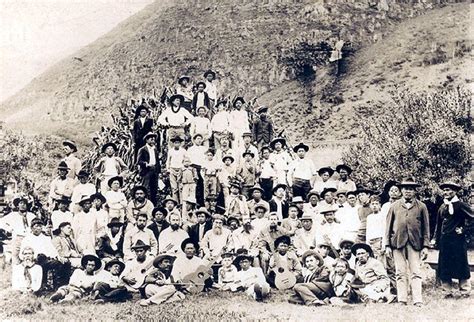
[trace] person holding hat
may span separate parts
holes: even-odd
[[[147,214],[143,213],[139,213],[137,216],[136,221],[134,225],[129,224],[125,232],[124,239],[123,248],[124,258],[125,262],[134,258],[133,250],[132,248],[136,241],[140,240],[150,246],[149,251],[151,256],[155,256],[158,252],[158,246],[157,241],[152,231],[146,227],[148,218]]]
[[[75,240],[77,244],[79,251],[83,253],[88,252],[95,252],[95,247],[96,239],[98,235],[98,228],[97,221],[92,212],[91,213],[92,202],[89,196],[84,196],[79,203],[79,206],[83,209],[75,215],[71,223],[74,232]]]
[[[80,159],[79,159],[75,156],[75,152],[77,152],[77,147],[75,143],[69,140],[65,140],[64,142],[63,140],[63,150],[65,154],[65,157],[60,161],[64,161],[69,169],[68,174],[67,172],[67,177],[72,179],[75,180],[77,175],[82,168],[82,165]]]
[[[145,274],[149,270],[152,265],[154,260],[154,256],[148,256],[149,252],[150,246],[145,243],[141,240],[137,240],[131,248],[135,254],[135,258],[126,262],[125,263],[125,267],[121,275],[121,279],[124,283],[127,288],[131,291],[136,291],[137,287],[142,292],[145,286],[146,286],[145,282],[140,285],[135,285],[140,283],[144,273]]]
[[[459,200],[457,193],[463,188],[455,182],[449,181],[440,184],[439,187],[442,191],[444,198],[443,202],[438,211],[437,223],[435,232],[435,244],[439,250],[438,267],[438,276],[442,283],[442,287],[445,297],[453,297],[452,279],[458,279],[459,283],[459,289],[462,297],[469,297],[471,292],[470,273],[467,252],[468,223],[474,216],[471,207],[466,203]]]
[[[98,280],[99,274],[95,274],[101,267],[102,264],[100,260],[97,256],[90,254],[82,256],[81,263],[82,268],[75,269],[69,281],[69,284],[62,286],[50,297],[50,301],[54,303],[68,303],[83,298],[91,293],[95,284]]]
[[[195,211],[195,216],[197,220],[197,223],[193,225],[188,228],[188,233],[190,237],[193,242],[199,244],[203,239],[206,232],[212,229],[211,215],[205,207],[201,207]]]
[[[282,221],[283,219],[288,217],[288,213],[289,205],[287,201],[285,199],[286,190],[287,186],[283,184],[277,184],[277,185],[273,187],[273,198],[269,201],[270,209],[271,212],[275,212],[278,216],[279,221]]]
[[[132,297],[131,296],[120,277],[125,267],[125,263],[118,258],[114,258],[106,263],[104,269],[98,277],[98,281],[95,282],[91,297],[95,304],[124,302]]]
[[[186,75],[181,75],[178,79],[175,89],[177,95],[182,95],[184,99],[183,103],[183,107],[187,109],[189,112],[191,109],[191,105],[192,101],[194,94],[193,96],[192,86],[190,82],[191,81],[190,77]]]
[[[157,201],[158,187],[158,178],[161,170],[160,161],[160,148],[157,143],[158,139],[158,135],[154,133],[150,132],[144,136],[144,139],[146,144],[139,149],[137,156],[137,163],[140,177],[142,178],[141,184],[147,189],[149,196],[150,201],[155,205]],[[172,153],[169,150],[168,153]]]
[[[137,108],[138,117],[136,117],[133,123],[133,128],[132,133],[134,145],[135,156],[135,160],[141,147],[145,145],[146,141],[145,140],[145,136],[153,131],[154,124],[154,120],[149,116],[149,110],[147,106],[143,105],[139,105]],[[114,175],[120,175],[120,171],[119,173]],[[105,151],[107,155],[107,151],[105,150]]]
[[[12,273],[11,277],[12,289],[28,295],[33,294],[37,294],[40,289],[42,284],[42,280],[43,276],[42,267],[35,263],[35,254],[33,248],[29,247],[25,247],[21,255],[22,259],[20,263],[12,265]]]
[[[119,218],[123,222],[125,221],[127,205],[127,200],[125,194],[122,190],[124,183],[124,179],[120,176],[110,178],[108,184],[110,190],[105,193],[104,196],[106,200],[106,204],[109,210],[109,218]]]
[[[63,263],[69,262],[72,268],[77,268],[81,266],[81,261],[82,255],[78,248],[76,243],[73,237],[73,232],[72,228],[71,223],[67,222],[62,222],[57,229],[60,232],[57,232],[55,237],[51,240],[56,249],[60,258]]]
[[[293,161],[289,153],[284,149],[286,146],[286,139],[279,137],[271,141],[270,147],[273,151],[270,154],[269,159],[273,169],[276,173],[276,181],[274,181],[274,184],[287,184],[287,174],[289,170],[290,163]]]
[[[413,302],[415,306],[422,306],[423,301],[422,294],[422,286],[421,263],[427,257],[430,244],[429,214],[426,205],[415,198],[416,188],[421,187],[421,185],[415,182],[411,177],[402,181],[399,185],[403,197],[391,205],[387,215],[387,224],[385,232],[385,249],[388,257],[393,257],[395,264],[396,273],[397,295],[398,302],[406,304],[408,299],[408,270],[409,268],[411,279],[410,283],[412,292]]]
[[[124,224],[117,218],[111,218],[110,222],[107,225],[107,229],[105,233],[98,238],[96,250],[98,256],[106,262],[112,259],[117,258],[123,258],[124,254],[123,255],[124,232],[123,228]]]
[[[264,191],[261,186],[257,183],[254,186],[249,189],[249,193],[251,197],[251,198],[247,203],[247,205],[251,215],[255,215],[254,211],[254,207],[258,204],[260,204],[265,205],[268,210],[269,206],[268,202],[263,199]]]
[[[198,106],[196,110],[196,117],[194,117],[190,124],[190,134],[194,141],[196,135],[201,135],[204,145],[207,149],[209,146],[209,140],[211,136],[212,132],[211,127],[211,120],[207,117],[208,109],[204,106]]]
[[[271,254],[275,252],[275,242],[277,238],[288,234],[288,231],[282,227],[279,223],[278,216],[276,212],[271,212],[268,217],[269,224],[259,233],[258,240],[259,240],[260,260],[261,266],[264,272],[267,272],[269,262]]]
[[[216,79],[216,74],[213,70],[209,70],[204,73],[205,83],[205,90],[208,95],[209,101],[209,107],[212,112],[216,101],[218,95],[217,90],[217,86],[215,81]],[[212,115],[214,114],[213,112]]]
[[[165,254],[160,254],[153,260],[153,265],[156,269],[146,276],[144,289],[145,299],[143,299],[139,302],[140,306],[158,305],[164,303],[170,303],[175,301],[184,300],[185,295],[178,290],[178,286],[173,285],[174,280],[171,274],[176,256]]]
[[[105,155],[101,157],[94,167],[94,171],[97,178],[100,182],[100,190],[103,195],[110,189],[108,186],[108,182],[112,177],[119,176],[125,171],[129,169],[122,159],[116,155],[118,148],[116,144],[112,142],[108,142],[102,146],[102,151]],[[140,139],[139,147],[135,142],[135,158],[136,158],[138,151],[145,143],[143,139],[144,135]]]
[[[137,214],[143,213],[147,215],[147,218],[152,218],[152,214],[154,207],[153,203],[147,198],[148,194],[148,191],[145,186],[141,185],[137,185],[132,188],[131,191],[132,200],[129,201],[126,210],[126,217],[128,222],[133,225],[136,221]]]
[[[242,97],[237,97],[233,103],[233,108],[230,113],[230,129],[234,136],[233,148],[237,151],[244,151],[244,144],[242,136],[243,133],[250,132],[249,116],[247,111],[244,107],[245,102]]]
[[[206,83],[201,81],[195,84],[197,90],[194,95],[193,98],[191,106],[192,106],[192,111],[196,111],[197,113],[197,108],[203,106],[207,109],[209,110],[211,106],[210,105],[210,99],[208,93],[205,91],[206,87]]]
[[[296,230],[293,239],[293,244],[297,255],[302,256],[306,251],[311,250],[316,248],[316,241],[317,231],[313,222],[313,217],[308,213],[304,212],[302,217],[300,219],[301,227]]]
[[[254,153],[249,150],[245,150],[242,155],[243,159],[237,169],[237,175],[242,182],[242,194],[245,198],[249,198],[249,191],[256,183],[257,178],[256,173],[257,172],[256,165],[254,158],[255,157]]]
[[[300,196],[305,199],[307,195],[314,185],[315,177],[317,172],[313,161],[306,157],[306,153],[310,150],[308,146],[302,143],[301,143],[292,148],[297,155],[297,159],[293,160],[289,167],[288,176],[288,183],[292,188],[293,192],[293,196]]]
[[[241,254],[236,257],[235,262],[237,262],[240,269],[237,273],[236,280],[236,291],[243,289],[247,295],[259,302],[263,301],[270,293],[270,285],[266,281],[262,268],[258,267],[250,267],[253,260],[253,256],[246,254]]]
[[[290,297],[289,302],[295,304],[302,304],[312,306],[318,306],[326,304],[323,300],[327,299],[328,297],[332,296],[331,286],[329,282],[329,274],[330,270],[325,266],[323,258],[315,250],[307,250],[302,257],[302,261],[304,266],[303,271],[302,281],[294,286],[294,294]]]
[[[181,252],[180,246],[183,240],[189,237],[188,233],[180,227],[181,225],[181,214],[174,212],[170,212],[168,215],[168,219],[170,226],[162,231],[159,237],[158,243],[159,249],[158,253],[177,254]]]
[[[360,221],[359,229],[358,229],[356,242],[366,242],[367,216],[373,211],[370,207],[370,197],[376,193],[372,190],[367,188],[361,187],[354,192],[356,192],[360,207],[358,209],[358,214]]]
[[[386,271],[382,263],[373,257],[373,253],[371,247],[364,243],[357,243],[352,246],[352,253],[356,256],[355,279],[358,283],[353,282],[353,286],[360,300],[365,303],[376,302],[387,302],[391,303],[395,297],[390,294],[390,281]]]
[[[12,234],[12,240],[10,245],[12,254],[12,264],[15,265],[20,263],[19,256],[20,246],[23,239],[30,231],[31,224],[33,220],[38,217],[33,213],[28,211],[29,207],[28,198],[20,196],[13,199],[13,203],[14,211],[2,218],[2,228],[8,233]]]
[[[352,172],[351,168],[345,164],[341,164],[336,166],[336,172],[338,172],[339,176],[339,181],[338,179],[336,188],[337,190],[352,191],[356,190],[356,186],[355,182],[350,179],[350,176]]]
[[[269,145],[273,138],[274,126],[272,119],[268,116],[267,111],[268,113],[268,107],[262,106],[257,110],[258,118],[254,122],[252,129],[253,133],[253,141],[256,142],[258,149],[260,149],[264,146]]]
[[[57,200],[61,199],[63,196],[66,197],[71,198],[75,182],[72,178],[67,176],[69,169],[65,161],[61,161],[58,167],[58,176],[51,182],[50,186],[50,190],[48,200],[49,205],[51,211],[56,209],[57,204]]]
[[[216,113],[212,116],[211,123],[212,138],[211,142],[216,150],[220,148],[220,142],[223,137],[229,137],[230,131],[229,133],[230,125],[230,114],[227,108],[227,100],[218,101],[216,107]]]
[[[180,200],[180,186],[182,175],[183,161],[187,154],[186,150],[182,147],[181,143],[183,141],[181,137],[175,137],[171,139],[172,144],[172,148],[168,149],[168,155],[166,163],[166,170],[169,175],[172,196],[179,204]]]
[[[322,192],[323,190],[327,188],[331,188],[336,189],[337,184],[334,180],[330,180],[334,173],[334,171],[331,167],[327,166],[323,167],[318,170],[318,174],[321,179],[321,181],[316,181],[313,188],[314,190]]]
[[[200,247],[204,255],[203,258],[206,259],[214,260],[215,263],[221,263],[221,257],[219,256],[225,252],[223,251],[233,249],[231,234],[231,231],[227,228],[223,227],[224,221],[224,216],[215,214],[212,220],[212,229],[206,232],[203,238],[200,243]]]
[[[71,198],[72,207],[72,211],[74,214],[80,211],[80,207],[78,203],[83,195],[89,196],[96,193],[96,189],[95,185],[89,182],[89,173],[84,170],[80,170],[77,176],[79,182],[74,186]]]
[[[291,250],[289,248],[291,244],[291,239],[289,235],[284,235],[279,237],[274,241],[274,245],[275,251],[270,258],[269,262],[269,266],[268,279],[270,282],[270,284],[274,284],[276,276],[283,268],[284,272],[289,272],[295,276],[296,280],[302,279],[302,267],[298,258],[296,254]]]
[[[146,227],[149,229],[153,232],[154,235],[156,240],[158,241],[160,235],[163,230],[169,227],[169,224],[166,218],[168,214],[168,210],[164,207],[156,207],[152,210],[151,217],[151,223]]]

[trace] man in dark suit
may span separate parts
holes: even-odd
[[[207,93],[207,92],[204,91],[207,85],[203,82],[199,82],[195,85],[197,86],[197,91],[194,96],[192,102],[192,112],[194,113],[196,112],[198,107],[205,106],[209,111],[210,103],[209,97]]]
[[[212,229],[212,222],[210,219],[211,216],[207,209],[203,207],[202,207],[197,210],[196,210],[195,214],[197,218],[197,223],[189,227],[189,229],[188,233],[190,237],[193,242],[198,243],[201,241],[204,236],[206,232]]]
[[[142,185],[146,187],[150,194],[150,199],[155,206],[157,201],[158,183],[158,176],[160,172],[160,167],[159,150],[157,146],[156,147],[157,134],[151,132],[143,136],[146,144],[138,150],[137,160],[137,164],[139,168],[139,173],[142,178]]]
[[[138,117],[135,119],[133,127],[133,137],[135,153],[135,159],[137,156],[138,150],[145,145],[145,140],[144,138],[147,133],[152,132],[152,128],[154,124],[153,119],[149,118],[148,115],[149,110],[146,106],[140,105],[137,109]]]
[[[289,205],[287,201],[284,198],[287,186],[283,184],[279,184],[274,187],[272,191],[273,193],[273,198],[269,201],[270,211],[271,212],[276,212],[278,216],[278,220],[282,222],[283,219],[288,217],[288,213]]]

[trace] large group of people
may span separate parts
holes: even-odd
[[[0,219],[0,228],[12,237],[4,251],[12,265],[12,288],[23,293],[47,297],[55,304],[87,299],[97,302],[120,302],[140,298],[138,304],[144,306],[184,300],[188,294],[204,292],[243,292],[257,301],[263,301],[274,289],[287,290],[290,303],[316,306],[358,303],[408,303],[411,289],[411,304],[423,306],[421,265],[432,246],[439,248],[438,276],[446,297],[469,296],[471,289],[466,243],[467,227],[473,216],[471,206],[458,198],[457,194],[463,188],[453,180],[438,185],[444,201],[434,213],[416,196],[419,185],[412,177],[386,182],[382,194],[351,181],[352,168],[345,164],[317,169],[307,154],[310,148],[305,142],[293,146],[283,137],[276,136],[266,107],[260,107],[254,112],[245,107],[245,99],[239,96],[231,102],[217,99],[216,72],[206,71],[204,80],[192,85],[188,76],[180,77],[174,94],[169,97],[167,106],[156,119],[149,117],[149,106],[138,105],[133,128],[135,163],[128,166],[117,154],[117,142],[108,142],[100,148],[103,155],[91,169],[83,169],[73,141],[63,141],[65,156],[57,168],[57,176],[51,182],[48,204],[50,216],[43,218],[29,211],[29,200],[21,195],[13,200],[14,210]],[[126,170],[138,171],[142,183],[125,192]],[[163,199],[159,199],[160,179],[168,177],[170,195]],[[452,289],[452,279],[458,279],[459,291]],[[435,229],[429,229],[434,215]]]

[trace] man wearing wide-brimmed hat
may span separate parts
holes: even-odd
[[[146,214],[148,219],[152,219],[152,213],[154,206],[152,202],[148,198],[147,200],[148,195],[148,191],[146,187],[142,185],[136,185],[131,189],[131,193],[132,199],[128,203],[126,210],[126,217],[129,223],[133,224],[136,222],[136,218],[138,214],[142,213]]]
[[[234,136],[234,140],[232,144],[233,149],[239,151],[243,151],[243,141],[242,134],[250,131],[250,127],[248,113],[244,106],[245,102],[242,97],[236,97],[233,102],[233,108],[230,112],[230,129]]]
[[[314,190],[321,192],[325,189],[329,188],[334,189],[336,189],[337,183],[333,180],[331,180],[332,177],[334,173],[334,170],[329,166],[325,166],[319,169],[318,170],[318,176],[319,176],[321,180],[319,180],[315,181],[313,189]]]
[[[136,158],[138,151],[141,147],[145,145],[145,141],[144,138],[146,134],[152,132],[154,124],[154,120],[149,116],[149,110],[147,106],[142,104],[137,107],[136,114],[138,117],[134,120],[132,133],[134,145],[135,157]]]
[[[78,180],[79,182],[74,186],[73,191],[71,198],[72,205],[71,206],[71,210],[74,214],[79,212],[80,208],[78,203],[83,195],[89,196],[95,193],[96,189],[95,185],[89,182],[89,177],[90,177],[89,173],[85,170],[81,169],[77,175]]]
[[[127,261],[134,258],[133,250],[132,248],[136,241],[140,240],[150,246],[149,251],[152,257],[158,253],[158,244],[156,239],[152,231],[146,227],[148,218],[147,214],[143,213],[139,213],[136,218],[135,224],[128,224],[125,233],[123,246],[124,260]]]
[[[76,269],[69,280],[69,284],[62,286],[50,297],[50,301],[54,303],[66,303],[83,298],[89,294],[93,289],[94,285],[98,280],[99,274],[95,274],[101,267],[102,263],[98,257],[92,254],[87,254],[82,257],[81,262],[82,269],[80,268]]]
[[[69,173],[68,171],[67,177],[72,179],[76,179],[76,176],[82,168],[81,160],[79,159],[75,156],[75,152],[77,152],[77,146],[74,142],[69,140],[65,140],[62,144],[63,144],[63,148],[66,156],[62,159],[67,165],[68,169],[69,167]]]
[[[167,130],[167,135],[168,139],[178,136],[185,138],[185,127],[188,126],[193,118],[193,115],[186,109],[181,107],[184,101],[184,97],[181,95],[175,94],[170,97],[168,101],[170,106],[165,109],[160,115],[157,120],[158,124]],[[171,146],[171,142],[169,140],[168,144]]]
[[[394,259],[396,272],[397,298],[400,303],[407,304],[408,298],[408,284],[411,285],[413,304],[417,306],[422,306],[423,301],[422,296],[422,285],[421,264],[422,260],[426,259],[430,242],[429,214],[426,205],[422,202],[416,199],[416,191],[421,185],[415,182],[411,177],[402,181],[399,185],[403,197],[391,205],[387,215],[387,223],[385,236],[386,248],[386,254]],[[410,284],[408,280],[410,275]]]
[[[315,166],[312,160],[306,157],[306,154],[309,150],[309,146],[303,143],[299,143],[298,145],[294,146],[293,151],[297,154],[297,158],[290,163],[288,174],[288,183],[292,188],[293,192],[293,196],[300,196],[305,200],[307,195],[314,185],[315,177],[317,173]]]
[[[258,183],[249,189],[249,193],[251,197],[251,198],[247,203],[247,205],[251,215],[255,214],[253,212],[255,205],[260,204],[265,205],[269,210],[269,205],[267,201],[263,200],[264,191],[261,186]]]
[[[83,252],[83,253],[87,251],[91,252],[95,252],[95,246],[97,234],[97,228],[96,219],[91,211],[92,203],[90,196],[83,196],[78,205],[83,209],[75,215],[71,224],[73,229],[79,251]]]
[[[98,280],[95,284],[91,297],[95,304],[110,302],[110,303],[123,302],[131,298],[131,296],[120,277],[125,267],[125,263],[118,258],[114,258],[106,263],[104,269],[98,278]]]
[[[177,84],[175,88],[176,92],[176,94],[184,96],[183,107],[189,110],[191,110],[191,102],[193,98],[193,94],[191,82],[191,78],[187,75],[183,75],[178,78]]]
[[[279,184],[287,184],[287,175],[289,168],[290,163],[292,162],[292,158],[285,148],[287,143],[285,139],[286,138],[278,137],[271,141],[269,146],[272,150],[269,157],[269,161],[273,169],[276,173],[276,179],[273,183],[274,185]]]
[[[100,180],[100,190],[103,195],[109,190],[108,184],[108,180],[114,176],[118,176],[128,169],[127,165],[124,162],[121,158],[115,155],[119,149],[116,144],[112,142],[106,142],[102,147],[102,151],[105,155],[101,157],[94,167],[94,171],[96,175],[98,180]],[[143,136],[140,139],[140,144],[135,146],[135,157],[136,157],[138,150],[144,145]]]
[[[190,238],[196,243],[200,243],[203,238],[206,232],[212,229],[212,225],[211,216],[210,212],[204,207],[200,207],[202,208],[197,209],[194,214],[197,219],[197,223],[189,227],[188,231]]]
[[[264,146],[269,145],[273,138],[274,125],[272,119],[268,116],[267,111],[268,113],[268,107],[262,106],[257,109],[258,119],[254,121],[253,128],[253,141],[256,142],[258,149],[260,149]]]
[[[206,107],[206,109],[210,110],[210,99],[207,92],[205,91],[206,87],[206,83],[201,81],[197,82],[195,86],[196,86],[197,90],[194,95],[193,98],[191,105],[192,111],[197,111],[197,108],[202,106]]]
[[[215,107],[216,113],[212,116],[211,123],[212,136],[213,140],[209,143],[216,149],[220,148],[220,141],[222,137],[228,137],[230,133],[230,114],[227,110],[227,100],[219,100]]]
[[[49,197],[48,199],[49,207],[51,211],[55,209],[57,204],[57,200],[61,199],[63,196],[66,197],[71,198],[75,182],[72,178],[66,176],[70,170],[65,161],[61,161],[58,166],[57,171],[58,169],[58,176],[51,182],[50,187]]]
[[[438,276],[442,282],[442,286],[445,297],[454,297],[454,291],[452,288],[452,279],[458,279],[459,283],[459,289],[462,297],[469,297],[471,292],[470,272],[467,253],[468,224],[474,217],[471,206],[458,199],[457,193],[463,188],[456,182],[452,181],[440,183],[439,187],[442,191],[444,199],[442,204],[438,210],[438,214],[435,239],[437,248],[439,248],[438,271]]]
[[[244,290],[247,295],[260,302],[266,298],[270,292],[270,287],[265,278],[262,268],[258,267],[251,267],[251,263],[253,262],[253,256],[246,254],[241,254],[236,257],[235,262],[239,264],[240,269],[237,273],[238,286]],[[238,287],[235,289],[239,289]]]
[[[285,218],[289,217],[288,216],[289,205],[285,198],[287,186],[283,184],[279,184],[274,186],[272,190],[273,196],[273,198],[269,201],[270,211],[276,213],[278,217],[278,220],[281,221]]]
[[[296,250],[297,255],[300,256],[305,252],[312,249],[316,248],[316,239],[317,231],[313,222],[315,218],[311,214],[304,212],[300,219],[302,227],[297,229],[293,238],[293,244]]]
[[[122,227],[125,225],[117,218],[111,218],[109,223],[107,225],[106,233],[99,237],[97,241],[96,249],[98,256],[106,262],[113,258],[123,258],[123,247],[124,233]]]
[[[337,171],[339,175],[339,179],[337,182],[337,187],[336,185],[337,190],[353,191],[356,190],[356,186],[355,182],[350,179],[350,176],[352,172],[352,170],[348,165],[344,164],[340,164],[336,166],[336,173]]]
[[[211,116],[215,114],[214,113],[213,108],[216,103],[216,100],[218,95],[217,90],[217,86],[215,81],[216,79],[216,72],[215,72],[211,70],[207,70],[204,74],[205,82],[205,90],[208,95],[209,99],[209,107],[212,112]]]

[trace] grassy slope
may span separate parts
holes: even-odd
[[[149,93],[156,87],[173,80],[178,75],[185,72],[197,78],[206,69],[210,67],[217,70],[222,78],[221,87],[232,95],[244,92],[250,97],[257,96],[276,88],[288,79],[283,70],[276,62],[277,49],[287,41],[303,36],[319,40],[342,38],[351,40],[357,48],[370,44],[375,37],[380,37],[390,31],[392,26],[407,18],[428,10],[429,4],[417,5],[393,4],[390,12],[386,14],[361,3],[347,3],[325,4],[307,0],[303,1],[239,2],[233,0],[213,1],[170,1],[166,3],[179,3],[170,7],[155,3],[124,22],[107,35],[58,64],[36,79],[22,91],[4,103],[0,108],[1,114],[11,125],[34,132],[55,132],[61,135],[84,138],[106,120],[118,102]],[[305,123],[313,124],[310,117]],[[273,100],[269,100],[269,105],[273,106]]]

